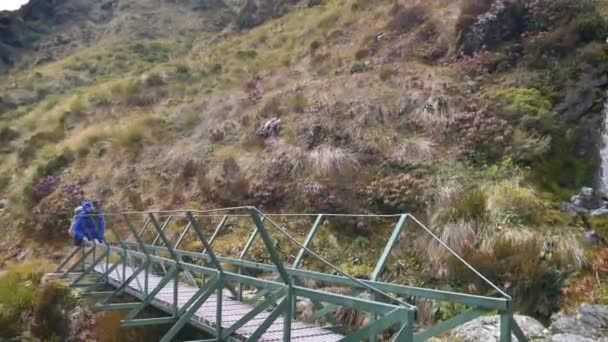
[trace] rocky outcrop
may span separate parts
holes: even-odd
[[[484,342],[499,341],[499,316],[484,316],[469,322],[453,330],[452,335],[457,337],[461,342]],[[530,317],[518,315],[515,315],[515,319],[524,333],[530,340],[546,338],[548,331],[540,322]],[[513,341],[517,341],[514,335],[512,337]]]
[[[572,335],[597,341],[608,341],[608,306],[599,305],[581,304],[579,308],[574,312],[570,313],[558,313],[552,316],[550,330],[553,335]],[[580,341],[575,339],[563,339],[563,341]]]
[[[533,341],[548,342],[608,342],[608,306],[583,304],[576,311],[568,313],[562,312],[552,315],[550,327],[546,328],[539,322],[531,317],[515,315],[515,320],[529,340]],[[499,316],[485,316],[476,319],[454,329],[451,335],[464,342],[487,342],[498,341],[499,335]],[[512,340],[516,340],[514,335]]]
[[[571,214],[575,214],[584,213],[588,214],[594,212],[603,207],[602,199],[601,195],[592,188],[588,187],[583,187],[579,193],[571,197],[569,202],[564,202],[562,205],[562,210]]]
[[[273,136],[277,136],[280,134],[281,124],[281,120],[278,118],[273,118],[261,124],[257,131],[256,130],[256,135],[261,138],[268,138]]]
[[[516,1],[506,0],[499,0],[494,3],[489,11],[479,16],[476,21],[462,32],[459,43],[459,52],[466,55],[471,55],[478,51],[491,48],[507,40],[520,35],[524,32],[525,26],[521,7]]]

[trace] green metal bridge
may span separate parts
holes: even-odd
[[[500,342],[509,342],[514,335],[520,342],[528,341],[513,318],[512,298],[477,271],[412,215],[340,215],[326,214],[304,215],[267,215],[252,206],[202,211],[170,211],[109,213],[103,214],[106,224],[107,244],[88,242],[74,249],[58,266],[57,272],[70,279],[72,287],[84,288],[84,293],[100,300],[95,307],[100,310],[131,310],[121,322],[121,327],[133,327],[166,325],[167,331],[161,341],[173,341],[186,324],[199,329],[212,337],[201,341],[379,341],[423,341],[442,334],[484,314],[500,314]],[[381,281],[389,257],[410,223],[428,234],[485,281],[499,294],[497,298],[408,286]],[[309,248],[316,234],[323,229],[323,222],[341,218],[380,218],[394,222],[394,227],[368,280],[352,277]],[[465,304],[470,309],[452,318],[429,327],[422,327],[417,324],[416,298]],[[230,229],[235,221],[251,225],[250,235],[236,257],[220,256],[214,252],[213,244],[223,232]],[[339,307],[367,314],[363,327],[354,329],[343,327],[333,315]],[[301,243],[280,223],[289,218],[310,220],[313,224]],[[296,312],[297,302],[303,300],[312,302],[312,313],[298,320]],[[279,251],[287,243],[296,247],[298,252],[290,263],[283,260]],[[255,243],[266,253],[265,262],[250,261],[247,257]],[[141,318],[142,311],[151,306],[166,312],[164,317]],[[304,258],[324,266],[329,271],[321,272],[302,269]],[[203,251],[192,251],[179,248],[193,237],[204,246]],[[203,223],[208,216],[220,220],[212,234],[206,234]],[[132,302],[116,302],[127,294]],[[169,234],[169,225],[182,228]]]

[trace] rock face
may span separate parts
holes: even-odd
[[[476,319],[454,329],[452,333],[455,336],[460,340],[464,342],[484,342],[499,341],[499,316],[484,316]],[[530,317],[518,315],[515,315],[515,319],[524,333],[530,340],[539,339],[543,339],[547,337],[548,330],[544,328],[544,326],[536,320]],[[512,337],[513,341],[517,341],[514,335]]]
[[[570,314],[564,313],[556,313],[551,319],[550,331],[554,334],[569,335],[575,335],[597,341],[601,339],[608,342],[608,306],[583,304],[575,312]],[[579,340],[570,340],[574,342]]]
[[[277,118],[273,118],[269,120],[261,124],[261,125],[256,132],[256,136],[263,138],[268,138],[274,136],[278,136],[280,132],[281,126],[281,120]]]
[[[490,48],[508,39],[512,38],[521,34],[525,28],[520,8],[513,1],[505,0],[499,0],[494,3],[488,12],[479,16],[476,22],[463,32],[459,44],[461,53],[469,55],[486,48]]]
[[[547,329],[539,322],[531,317],[515,315],[515,319],[527,338],[532,341],[549,342],[608,342],[608,306],[583,304],[575,312],[569,313],[560,312],[551,316],[551,325]],[[499,341],[499,316],[484,316],[476,319],[454,329],[451,334],[463,342],[488,342]],[[517,341],[513,335],[513,341]]]
[[[572,196],[569,202],[564,202],[561,209],[571,214],[585,213],[594,216],[601,216],[608,213],[608,208],[602,199],[602,194],[589,187],[583,187],[579,194]]]

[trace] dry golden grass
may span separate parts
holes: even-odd
[[[356,170],[359,166],[359,162],[354,154],[342,148],[325,145],[317,148],[309,153],[308,157],[312,170],[322,176],[338,176],[348,174]]]

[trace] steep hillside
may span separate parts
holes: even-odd
[[[36,1],[16,14],[2,14],[0,39],[4,64],[14,64],[0,80],[0,212],[0,229],[6,232],[6,259],[13,260],[24,248],[45,257],[65,245],[70,212],[83,198],[100,199],[106,211],[216,207],[250,204],[272,212],[413,212],[431,226],[447,243],[516,297],[519,312],[546,317],[585,291],[594,293],[594,301],[608,303],[605,284],[590,283],[582,290],[577,282],[606,258],[582,240],[585,222],[561,209],[562,203],[584,186],[598,183],[600,137],[608,74],[606,1],[543,0],[427,1],[352,0],[292,1],[196,1],[127,0],[70,2]],[[413,232],[391,264],[387,277],[398,282],[462,288],[476,294],[490,291],[460,268],[438,246]],[[331,234],[349,237],[347,243],[328,236],[323,252],[332,260],[349,259],[339,262],[354,275],[366,276],[380,230],[365,229],[358,221],[333,225]],[[608,232],[608,221],[598,217],[587,220],[599,233]],[[438,309],[444,319],[462,308],[444,307]],[[233,232],[232,242],[245,238]]]
[[[15,66],[25,67],[52,62],[67,56],[81,48],[94,46],[99,44],[162,38],[183,38],[221,32],[223,30],[246,29],[262,23],[269,18],[281,15],[291,8],[308,6],[315,2],[294,0],[285,1],[267,0],[250,1],[244,0],[93,0],[71,0],[67,1],[45,0],[32,0],[17,12],[0,12],[0,71]]]

